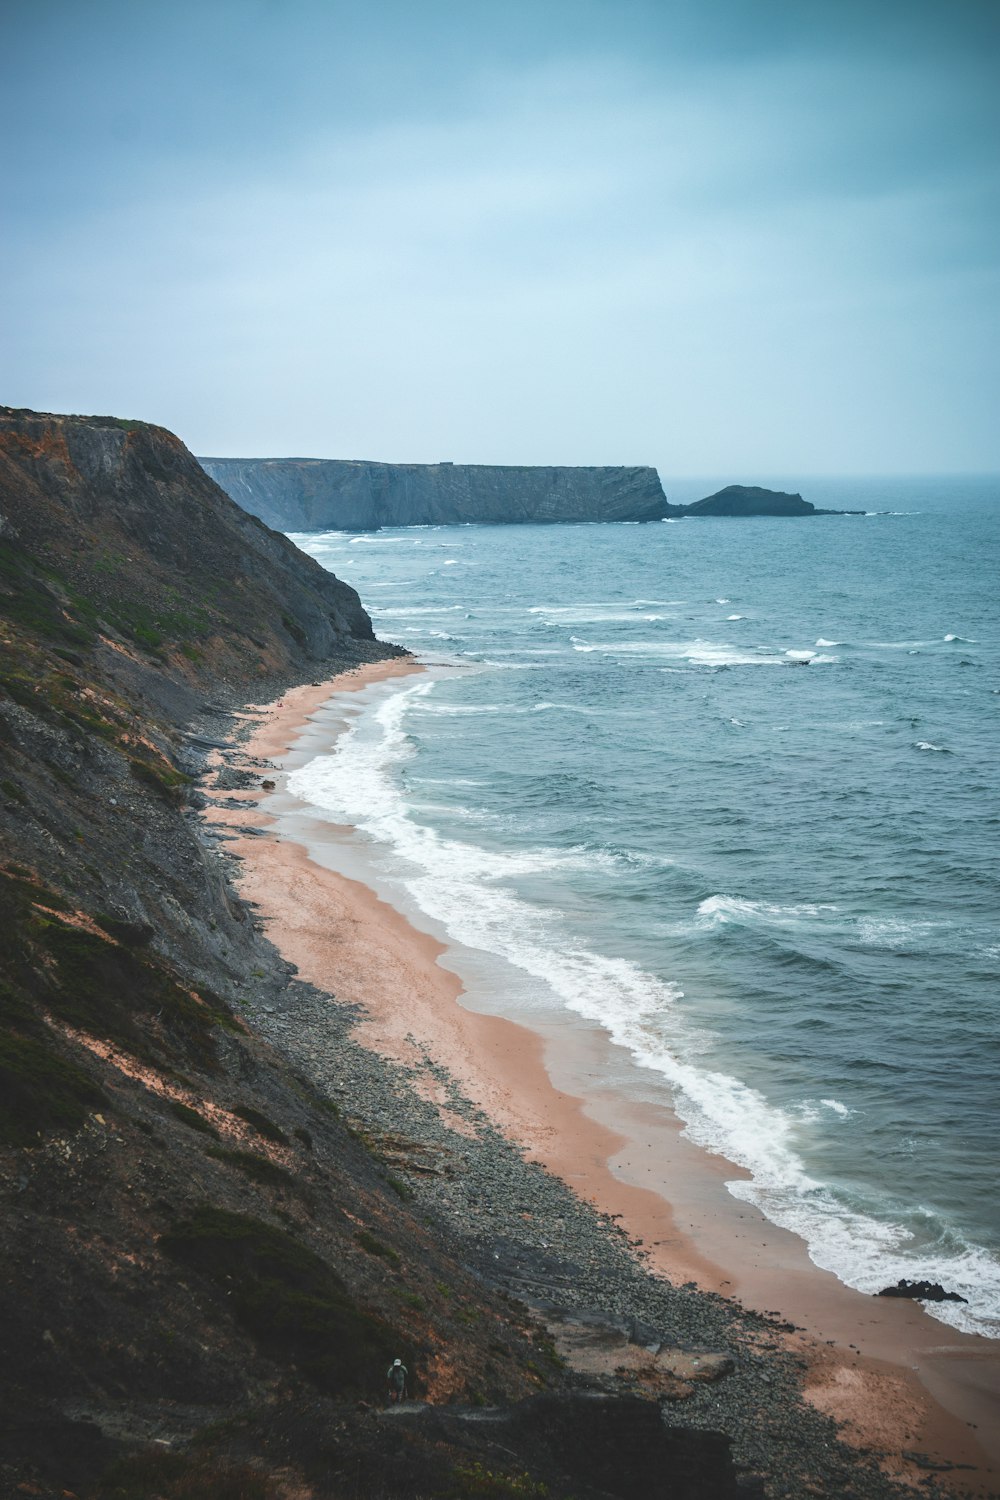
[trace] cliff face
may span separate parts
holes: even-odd
[[[345,460],[201,458],[202,467],[239,504],[274,527],[286,530],[359,529],[430,524],[489,524],[657,520],[673,511],[664,495],[656,470],[648,467],[525,467],[454,464],[394,464]]]
[[[295,1070],[247,1024],[254,1010],[284,1005],[295,981],[236,892],[223,848],[200,829],[198,774],[243,717],[225,708],[299,680],[399,652],[376,642],[355,594],[229,501],[170,433],[153,428],[5,410],[0,425],[0,1261],[0,1495],[147,1495],[276,1499],[287,1491],[266,1472],[288,1464],[289,1443],[320,1472],[341,1466],[322,1445],[349,1421],[357,1395],[376,1396],[389,1359],[402,1352],[433,1391],[433,1350],[444,1344],[456,1394],[482,1389],[498,1400],[536,1390],[521,1321],[493,1305],[403,1201],[407,1193],[317,1086]],[[183,1452],[193,1431],[222,1417],[249,1436],[255,1469],[228,1453]],[[378,1437],[350,1431],[352,1493],[368,1495],[363,1470],[384,1460]],[[269,767],[257,764],[218,780],[222,791],[259,785]],[[483,1332],[458,1320],[461,1308],[476,1305]],[[404,1302],[385,1283],[405,1266]],[[120,1458],[127,1466],[105,1485],[98,1478]],[[262,1402],[279,1433],[251,1415]],[[326,1482],[296,1494],[341,1494]]]
[[[209,833],[198,814],[209,798],[252,810],[274,767],[228,745],[248,719],[231,706],[335,669],[399,652],[374,641],[355,595],[226,500],[172,435],[154,427],[6,411],[0,423],[0,1266],[0,1494],[88,1500],[334,1500],[418,1496],[549,1495],[554,1500],[646,1500],[668,1478],[673,1500],[750,1500],[761,1484],[735,1473],[728,1434],[749,1435],[746,1462],[770,1464],[781,1494],[885,1494],[865,1477],[857,1489],[826,1419],[795,1405],[797,1361],[759,1356],[768,1319],[645,1274],[626,1237],[503,1140],[428,1057],[426,1074],[381,1063],[353,1039],[357,1010],[302,983],[268,941],[258,912],[239,898],[221,826]],[[389,1359],[404,1358],[421,1405],[377,1411]],[[516,1298],[525,1294],[561,1311],[548,1330]],[[669,1410],[688,1400],[700,1415],[688,1429]],[[562,1365],[590,1339],[580,1374]]]
[[[398,1096],[410,1083],[379,1068],[347,1035],[354,1016],[296,981],[235,889],[224,848],[201,827],[198,777],[245,717],[223,706],[364,660],[402,653],[376,642],[355,594],[229,501],[169,432],[141,425],[0,411],[0,1265],[0,1495],[270,1500],[405,1495],[550,1494],[588,1500],[648,1492],[651,1470],[685,1475],[679,1498],[738,1497],[727,1438],[666,1432],[655,1403],[611,1400],[600,1452],[618,1471],[617,1446],[642,1450],[625,1489],[590,1485],[578,1449],[593,1427],[592,1403],[556,1392],[542,1411],[516,1405],[504,1414],[503,1481],[494,1479],[498,1451],[467,1411],[566,1385],[551,1343],[531,1317],[460,1261],[454,1234],[411,1205],[414,1172],[451,1172],[449,1151],[400,1134]],[[332,1062],[322,1070],[291,1058],[262,1035],[260,1013],[292,1016],[298,1001],[319,1004]],[[405,1357],[419,1397],[444,1404],[439,1417],[403,1428],[372,1411],[391,1359]],[[248,794],[271,767],[241,758],[218,769],[210,795]],[[392,1131],[365,1134],[343,1079],[366,1109],[374,1096]]]
[[[85,601],[91,634],[137,660],[151,652],[181,680],[288,671],[373,639],[371,624],[355,592],[233,503],[208,477],[179,439],[160,427],[106,418],[58,416],[0,408],[0,536],[17,541],[55,572],[49,588],[64,602],[69,588]]]

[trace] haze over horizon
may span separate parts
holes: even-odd
[[[820,4],[820,0],[509,0],[460,5],[453,0],[214,0],[137,6],[120,0],[7,4],[0,107],[8,143],[2,400],[16,406],[138,417],[170,427],[198,454],[526,464],[655,464],[664,478],[725,473],[749,483],[766,476],[1000,471],[997,207],[1000,7],[984,0]]]

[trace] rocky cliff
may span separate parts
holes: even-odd
[[[652,521],[674,512],[664,495],[656,470],[648,467],[525,467],[458,464],[395,464],[346,460],[201,458],[202,467],[239,505],[281,530],[364,529],[430,524],[521,524],[563,522]]]
[[[373,638],[371,623],[356,593],[234,503],[211,480],[178,438],[160,427],[102,417],[65,417],[0,408],[0,537],[19,543],[53,571],[52,589],[74,590],[87,617],[86,631],[126,656],[145,653],[170,663],[176,677],[195,682],[203,665],[216,677],[287,671]]]
[[[423,1172],[449,1171],[450,1153],[400,1134],[419,1103],[406,1081],[351,1042],[351,1012],[298,984],[233,886],[233,862],[199,817],[206,798],[260,785],[268,767],[253,763],[211,774],[215,790],[202,793],[197,780],[245,719],[232,705],[399,650],[376,643],[356,594],[228,500],[173,435],[152,426],[6,410],[0,412],[0,1299],[0,1494],[95,1500],[268,1500],[499,1494],[593,1497],[646,1493],[652,1467],[684,1476],[679,1497],[737,1496],[728,1438],[665,1430],[655,1403],[603,1402],[605,1479],[580,1472],[579,1440],[595,1430],[591,1409],[570,1391],[549,1337],[522,1307],[486,1284],[431,1208],[410,1206]],[[330,1059],[322,1075],[265,1037],[257,1019],[296,1004],[317,1002]],[[377,1409],[389,1360],[403,1355],[421,1401],[405,1423],[386,1422]],[[554,1404],[538,1412],[510,1405],[498,1446],[477,1410],[548,1391]],[[613,1459],[642,1430],[642,1462]]]
[[[429,1057],[425,1073],[384,1063],[355,1040],[356,1009],[299,981],[236,888],[237,862],[201,815],[209,799],[246,808],[273,770],[238,748],[246,701],[398,650],[375,643],[355,594],[227,500],[171,434],[145,424],[0,412],[0,1429],[0,1496],[66,1500],[413,1500],[417,1497],[548,1496],[555,1500],[644,1500],[667,1485],[673,1500],[749,1500],[763,1490],[792,1500],[818,1493],[887,1498],[897,1490],[834,1440],[833,1424],[799,1399],[799,1359],[776,1348],[773,1320],[648,1275],[625,1235],[507,1142]],[[406,1359],[417,1401],[383,1412],[384,1371],[394,1356]]]

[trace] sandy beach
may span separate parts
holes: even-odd
[[[358,669],[330,682],[293,689],[276,703],[246,711],[251,734],[239,748],[245,763],[272,763],[261,775],[275,787],[215,794],[204,815],[210,823],[228,825],[229,848],[241,859],[240,892],[255,905],[271,939],[303,979],[362,1009],[356,1038],[388,1059],[408,1066],[421,1056],[432,1056],[523,1151],[620,1224],[640,1247],[649,1269],[677,1284],[691,1282],[797,1326],[782,1339],[808,1360],[806,1395],[841,1424],[845,1441],[890,1454],[886,1471],[918,1484],[929,1471],[903,1456],[917,1452],[935,1463],[963,1466],[934,1477],[969,1493],[990,1494],[1000,1489],[1000,1347],[995,1341],[956,1333],[909,1301],[863,1297],[811,1264],[800,1239],[777,1228],[725,1190],[740,1169],[693,1146],[649,1085],[619,1086],[630,1064],[599,1029],[568,1015],[532,1029],[462,1003],[463,983],[450,966],[448,948],[343,870],[351,832],[311,818],[283,789],[283,774],[301,764],[336,733],[346,694],[421,668],[414,662],[394,660]],[[447,1125],[463,1129],[443,1088],[435,1099],[433,1079],[421,1083]],[[265,836],[238,833],[247,826],[263,829]]]

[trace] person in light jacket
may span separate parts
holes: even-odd
[[[406,1399],[407,1369],[399,1358],[395,1358],[387,1373],[388,1399],[390,1404],[398,1403]]]

